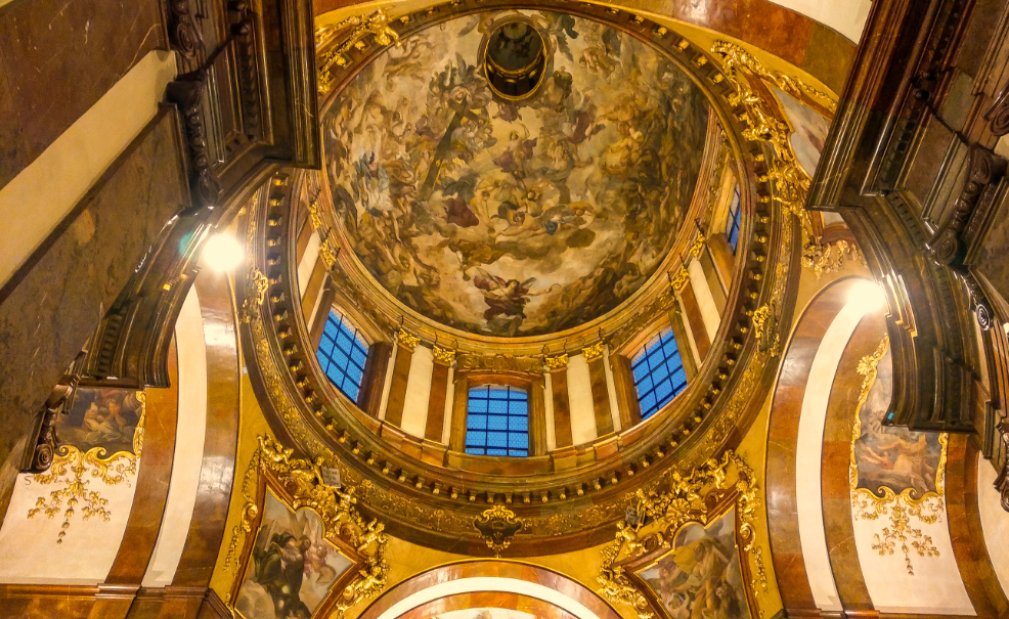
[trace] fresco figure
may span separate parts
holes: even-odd
[[[480,64],[480,42],[496,27],[496,12],[457,18],[406,37],[401,46],[386,49],[352,79],[323,119],[329,181],[336,221],[343,225],[357,258],[383,287],[413,309],[445,325],[487,335],[532,335],[568,329],[609,311],[643,285],[656,270],[677,236],[697,183],[707,131],[708,109],[703,95],[676,66],[647,45],[602,24],[546,11],[520,11],[521,18],[541,35],[552,55],[540,89],[520,102],[498,98],[489,87]]]
[[[929,492],[937,491],[937,475],[942,448],[937,433],[914,432],[902,427],[892,427],[883,425],[892,394],[892,365],[889,349],[876,364],[876,377],[859,412],[859,436],[854,440],[853,453],[857,474],[857,487],[866,489],[882,498],[887,490],[899,495],[906,489],[910,489],[912,498],[918,498]]]
[[[142,411],[142,403],[137,391],[123,389],[79,387],[69,413],[57,417],[57,435],[61,443],[74,445],[84,452],[96,447],[103,447],[108,455],[123,451],[132,452],[134,435],[140,422]]]
[[[672,619],[737,619],[750,617],[741,577],[734,530],[735,512],[731,510],[706,529],[699,525],[689,525],[679,533],[672,550],[641,574]]]
[[[322,524],[315,512],[305,509],[292,511],[268,491],[266,495],[263,516],[249,559],[244,578],[236,599],[236,608],[242,616],[248,619],[308,619],[326,597],[333,585],[352,563],[324,538]]]

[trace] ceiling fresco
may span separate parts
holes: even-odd
[[[407,37],[366,66],[337,97],[324,120],[327,175],[336,214],[357,257],[383,287],[410,308],[442,324],[482,335],[517,336],[551,333],[580,325],[612,310],[644,284],[670,250],[697,183],[706,132],[707,103],[685,74],[646,44],[601,23],[556,13],[507,11],[456,18]],[[546,49],[545,73],[526,96],[502,98],[489,87],[481,59],[488,37],[511,20],[536,29]]]

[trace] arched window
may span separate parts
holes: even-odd
[[[467,424],[465,451],[469,454],[480,455],[525,457],[529,455],[529,399],[528,392],[520,388],[504,385],[483,385],[469,389],[468,393]]]
[[[667,404],[687,387],[687,377],[672,329],[666,329],[647,342],[642,349],[631,361],[631,367],[643,419],[648,418]]]
[[[741,222],[740,203],[740,195],[738,187],[734,191],[732,201],[730,204],[726,227],[726,237],[734,255],[738,246]]]
[[[368,353],[368,345],[361,337],[356,327],[349,323],[344,315],[334,309],[330,309],[317,351],[317,357],[323,371],[334,386],[356,403],[360,393],[366,360]]]

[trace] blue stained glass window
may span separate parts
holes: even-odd
[[[317,351],[317,358],[323,371],[332,384],[353,401],[357,401],[360,393],[366,359],[368,352],[368,346],[360,336],[358,331],[341,313],[331,308]]]
[[[672,330],[667,328],[645,344],[641,352],[632,359],[631,367],[640,406],[642,418],[648,418],[666,405],[687,387],[686,375],[682,361]]]
[[[465,452],[469,454],[479,455],[524,457],[529,455],[529,400],[527,391],[511,386],[491,385],[482,385],[469,390],[468,399],[467,428]]]
[[[726,234],[728,242],[734,254],[735,254],[738,246],[741,222],[740,201],[740,194],[738,188],[734,192],[732,201],[729,208],[729,215],[727,221]]]

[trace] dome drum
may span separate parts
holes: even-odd
[[[322,240],[319,253],[349,310],[364,322],[380,317],[368,327],[415,365],[424,360],[431,372],[451,373],[454,381],[479,373],[481,364],[502,376],[502,366],[512,364],[511,372],[538,380],[562,380],[576,372],[591,372],[585,351],[600,341],[588,335],[575,347],[553,334],[510,337],[468,332],[419,316],[381,284],[364,276],[367,270],[345,272],[343,264],[361,263],[345,235],[348,227],[336,225],[326,205],[333,181],[299,173],[281,195],[265,196],[249,220],[281,233],[273,247],[288,247],[282,261],[271,258],[276,249],[259,248],[260,266],[271,284],[262,315],[244,328],[258,359],[257,381],[270,397],[272,423],[308,453],[333,452],[346,463],[345,478],[353,482],[370,480],[368,503],[394,516],[390,526],[405,536],[436,547],[480,546],[482,540],[472,521],[492,505],[504,505],[526,524],[507,552],[522,554],[546,535],[564,541],[587,531],[601,539],[622,510],[614,501],[626,491],[651,485],[660,463],[673,458],[684,466],[701,462],[728,437],[746,412],[750,397],[767,377],[774,351],[762,343],[780,310],[768,302],[795,282],[789,267],[798,229],[773,204],[778,191],[773,183],[756,180],[768,171],[740,164],[740,148],[758,154],[757,167],[777,162],[771,144],[743,137],[747,128],[731,83],[705,53],[653,23],[633,20],[619,26],[677,65],[703,93],[732,153],[725,173],[739,179],[743,228],[724,312],[708,345],[711,349],[682,395],[652,420],[580,443],[532,452],[529,458],[502,459],[467,455],[453,441],[428,438],[422,426],[419,436],[334,395],[311,354],[309,327],[298,303],[297,259],[293,240],[301,232],[300,223],[310,218]],[[678,288],[697,276],[690,246],[705,247],[705,229],[686,226],[677,250],[651,279],[666,286],[648,288],[628,303],[653,312],[641,311],[640,330],[665,313]],[[399,39],[445,20],[436,13],[409,17]],[[587,6],[578,10],[602,22],[609,18]],[[435,361],[437,351],[451,351],[448,364]],[[465,543],[446,531],[471,531]],[[566,368],[550,368],[548,360],[563,358]],[[556,518],[556,504],[565,504],[565,519]],[[396,334],[395,323],[418,325]],[[702,428],[709,428],[706,441],[696,440]],[[365,47],[362,60],[377,57]],[[608,331],[594,335],[609,342]],[[287,370],[272,372],[266,364]],[[344,70],[358,72],[353,63]]]

